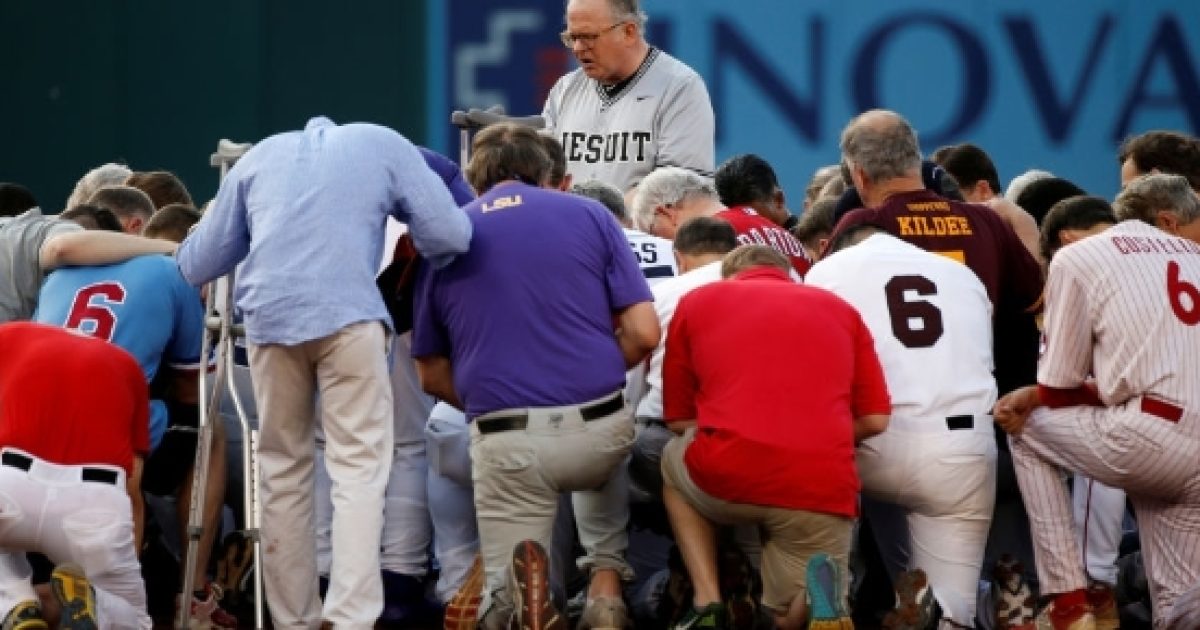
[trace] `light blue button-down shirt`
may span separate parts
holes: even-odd
[[[250,343],[294,345],[327,336],[350,324],[377,319],[392,324],[375,282],[388,215],[408,224],[416,247],[435,268],[444,265],[468,248],[472,225],[452,199],[444,184],[427,166],[416,148],[400,134],[384,127],[368,124],[337,125],[325,117],[310,119],[304,130],[279,134],[263,140],[245,154],[228,173],[204,218],[177,251],[177,260],[184,277],[196,287],[228,273],[244,260],[236,276],[235,301],[243,316]]]

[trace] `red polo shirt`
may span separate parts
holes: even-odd
[[[890,413],[890,399],[871,335],[854,307],[825,290],[794,283],[779,269],[760,267],[745,271],[732,279],[698,288],[681,299],[669,328],[663,371],[665,420],[696,419],[698,433],[684,457],[693,481],[706,492],[726,501],[855,516],[860,485],[854,462],[853,417]]]
[[[806,274],[812,263],[800,242],[787,230],[757,213],[752,207],[733,207],[713,215],[733,225],[740,244],[758,244],[767,246],[787,256],[796,272],[802,277]]]
[[[18,448],[50,462],[67,465],[104,464],[119,466],[131,474],[134,452],[145,456],[149,449],[148,387],[138,362],[126,351],[110,343],[50,326],[18,321],[0,327],[0,445]]]

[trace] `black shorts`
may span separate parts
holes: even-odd
[[[158,496],[173,495],[182,485],[194,465],[198,435],[198,410],[197,406],[168,403],[168,427],[157,449],[151,455],[144,465],[141,488],[146,492]]]

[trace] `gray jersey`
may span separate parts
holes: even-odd
[[[597,179],[626,191],[659,166],[680,166],[711,177],[714,167],[714,114],[703,79],[689,67],[662,51],[652,48],[647,58],[629,83],[618,93],[609,97],[599,83],[578,69],[559,79],[548,96],[543,113],[547,127],[562,142],[568,161],[568,171],[578,181]]]
[[[18,216],[0,219],[0,322],[29,319],[33,314],[39,289],[45,276],[40,260],[42,246],[52,236],[63,233],[82,230],[77,224],[52,217],[44,217],[39,209],[34,208]]]

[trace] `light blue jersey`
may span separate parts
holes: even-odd
[[[199,369],[203,324],[203,309],[198,292],[183,279],[173,259],[165,256],[152,255],[138,257],[116,265],[63,268],[49,274],[41,290],[35,320],[43,323],[67,327],[112,342],[132,354],[140,364],[148,382],[152,381],[163,364],[179,369]],[[152,400],[150,418],[151,449],[157,448],[167,427],[167,409],[161,400]]]

